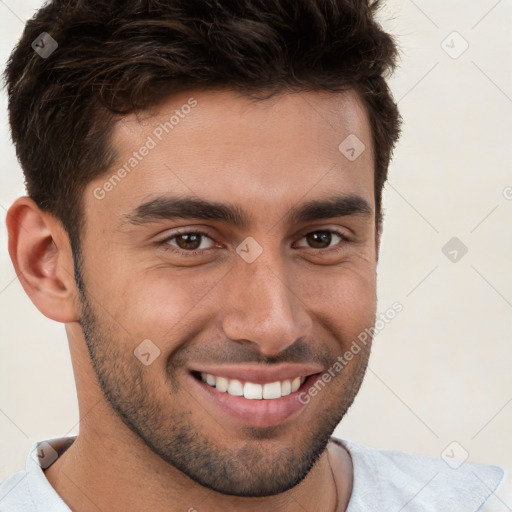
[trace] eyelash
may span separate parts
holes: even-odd
[[[201,231],[193,230],[195,231],[183,231],[175,233],[161,241],[157,244],[165,251],[170,251],[178,255],[182,255],[187,257],[192,256],[196,256],[205,254],[205,252],[210,251],[216,249],[214,248],[189,251],[182,250],[170,245],[169,242],[178,236],[183,235],[188,235],[192,234],[206,237],[213,241],[209,234]],[[349,238],[344,233],[337,230],[329,229],[320,229],[311,231],[310,231],[302,235],[300,239],[301,239],[313,233],[326,232],[334,234],[340,237],[343,242],[350,242]],[[343,249],[343,244],[331,248],[323,249],[313,249],[314,251],[329,252],[333,252],[335,253]]]

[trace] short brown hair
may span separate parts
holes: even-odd
[[[381,230],[381,195],[394,145],[400,134],[401,117],[386,83],[386,75],[395,69],[398,52],[392,37],[374,20],[379,1],[366,0],[52,0],[40,9],[27,23],[21,38],[11,55],[4,74],[8,92],[10,125],[17,155],[24,172],[27,191],[40,208],[51,213],[61,221],[69,236],[74,252],[79,250],[80,229],[83,223],[82,200],[84,187],[92,180],[107,172],[117,156],[111,142],[112,128],[120,116],[151,108],[172,93],[192,88],[230,88],[255,99],[265,99],[281,91],[322,90],[336,92],[354,88],[363,100],[372,129],[375,163],[375,192],[377,231]],[[44,58],[33,50],[32,44],[45,31],[59,44],[53,53]]]

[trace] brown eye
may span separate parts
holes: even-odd
[[[326,231],[320,232],[314,232],[306,235],[306,239],[313,249],[314,248],[319,249],[326,248],[330,245],[332,234]]]
[[[186,234],[181,234],[174,237],[179,248],[186,250],[197,250],[200,245],[202,235],[195,233],[184,233]]]
[[[190,231],[186,232],[177,233],[160,242],[160,245],[169,249],[185,255],[188,253],[193,254],[204,252],[212,248],[208,247],[202,246],[205,238],[209,239],[213,241],[209,235],[205,233],[197,231]]]
[[[347,237],[341,233],[335,230],[319,230],[308,233],[301,238],[305,239],[307,241],[308,247],[319,250],[326,249],[331,249],[330,245],[333,241],[333,234],[335,242],[337,238],[344,241],[348,241]]]

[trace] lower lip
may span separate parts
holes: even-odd
[[[317,379],[321,378],[321,374],[316,374],[308,376],[302,385],[294,392],[286,396],[275,399],[247,399],[243,397],[230,395],[228,392],[222,392],[189,374],[190,378],[198,389],[199,395],[204,397],[218,409],[227,414],[235,420],[245,425],[264,427],[275,425],[296,415],[306,407],[307,403],[302,403],[299,399],[300,393],[307,389],[315,383]]]

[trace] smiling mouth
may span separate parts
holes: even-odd
[[[191,371],[192,374],[196,380],[199,380],[220,392],[226,393],[232,396],[242,397],[251,400],[272,400],[281,398],[289,395],[295,392],[303,385],[305,381],[320,374],[314,374],[307,376],[298,376],[292,379],[286,379],[262,384],[219,376],[197,371]]]
[[[198,391],[197,397],[205,410],[214,415],[218,422],[226,424],[228,428],[241,425],[262,428],[278,425],[286,421],[291,422],[300,414],[309,409],[310,414],[315,414],[314,409],[322,405],[318,401],[313,404],[308,400],[300,400],[301,395],[321,377],[321,372],[313,373],[316,368],[296,365],[297,367],[288,366],[272,372],[251,371],[248,367],[238,367],[212,368],[206,373],[206,368],[194,370],[190,369],[188,373],[191,383],[191,388]],[[279,377],[279,372],[282,380],[273,380]],[[246,374],[246,379],[240,376]]]

